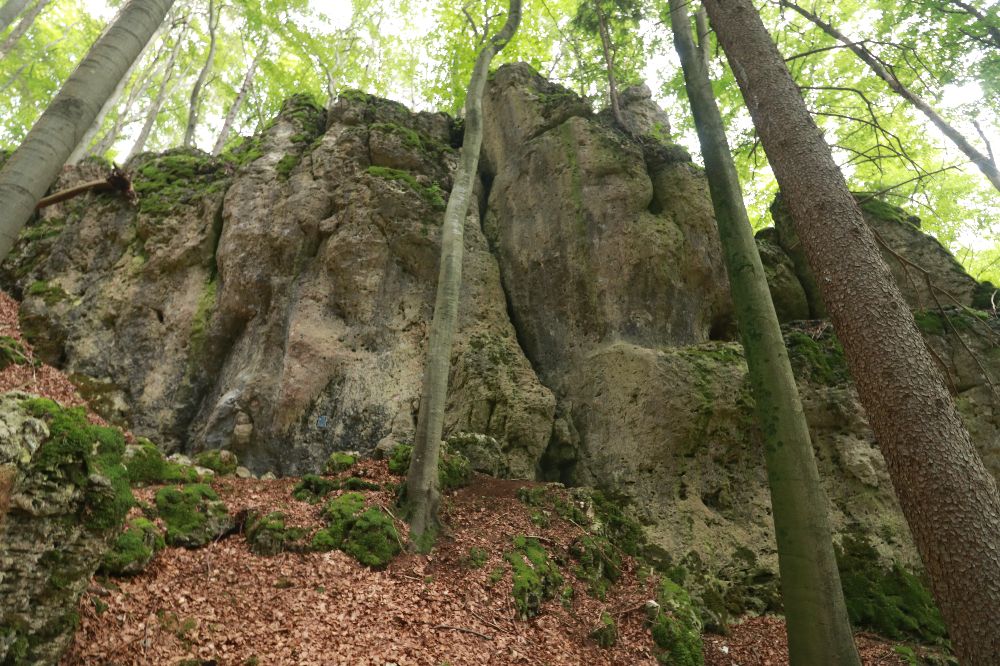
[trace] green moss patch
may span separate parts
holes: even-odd
[[[214,449],[201,452],[196,455],[194,461],[196,465],[210,469],[220,476],[224,476],[233,474],[238,466],[238,459],[236,455],[230,451],[222,449]]]
[[[620,578],[622,571],[622,558],[619,550],[605,537],[598,535],[587,535],[577,539],[570,545],[569,552],[576,562],[573,572],[576,577],[588,584],[588,590],[591,595],[601,600],[605,599],[608,589]]]
[[[84,501],[84,520],[89,527],[98,530],[116,529],[122,522],[129,509],[134,503],[126,469],[121,461],[125,448],[125,438],[119,430],[90,424],[82,408],[64,409],[52,400],[41,398],[30,398],[21,403],[28,413],[47,422],[50,435],[34,454],[33,461],[38,468],[59,475],[85,490]]]
[[[174,487],[166,487],[157,492],[155,499],[157,511],[167,526],[166,540],[169,545],[193,548],[203,546],[212,540],[221,536],[231,528],[232,523],[225,505],[210,486],[203,484],[190,484],[180,488]]]
[[[609,613],[603,612],[600,618],[600,624],[598,628],[591,632],[590,637],[601,647],[606,649],[614,646],[617,642],[618,634],[616,623]]]
[[[22,344],[14,338],[7,336],[0,336],[0,371],[1,371],[12,365],[26,365],[31,363],[26,350]]]
[[[199,480],[198,474],[193,468],[168,461],[156,445],[148,439],[139,438],[136,446],[131,447],[126,451],[124,462],[130,482],[134,485],[142,485],[168,483],[192,483]]]
[[[503,556],[511,564],[513,585],[512,592],[519,617],[524,620],[537,616],[544,601],[552,598],[563,584],[563,578],[557,566],[549,557],[548,553],[537,539],[521,535],[514,537],[514,548]]]
[[[275,555],[283,551],[301,552],[308,549],[307,544],[304,540],[308,533],[307,529],[300,527],[287,527],[285,523],[286,515],[280,512],[273,512],[266,514],[255,514],[248,518],[245,530],[245,536],[251,551],[259,555]]]
[[[851,533],[845,536],[840,546],[835,550],[848,612],[852,625],[869,629],[894,640],[912,639],[931,644],[944,642],[947,634],[943,621],[931,595],[918,576],[896,564],[887,567],[881,560],[876,550],[865,536]]]
[[[69,295],[59,285],[55,285],[43,280],[38,280],[31,283],[25,293],[30,296],[42,299],[44,303],[50,307],[68,299]]]
[[[662,664],[673,666],[700,666],[704,663],[700,621],[689,596],[685,590],[668,578],[663,578],[660,583],[657,598],[659,609],[655,616],[649,621],[654,642],[659,649],[656,654],[657,660]]]
[[[370,166],[367,170],[368,174],[380,178],[402,182],[415,192],[436,210],[444,210],[446,206],[444,193],[436,182],[426,186],[421,184],[411,173],[394,168],[375,166]]]
[[[438,470],[439,474],[439,486],[442,491],[452,490],[467,485],[471,479],[472,473],[471,466],[467,458],[459,454],[451,452],[446,447],[442,447],[439,454]],[[389,471],[398,475],[406,475],[409,469],[413,446],[402,444],[398,444],[394,450],[388,462]]]
[[[297,484],[293,487],[292,495],[295,499],[312,503],[317,503],[330,493],[340,488],[340,481],[335,479],[328,479],[312,474],[303,476]]]
[[[159,529],[155,524],[145,518],[137,518],[129,522],[124,532],[119,535],[108,552],[103,557],[100,568],[103,573],[111,575],[131,575],[139,573],[144,570],[152,560],[156,553],[165,548],[165,541]]]
[[[401,539],[391,517],[384,510],[374,507],[365,509],[363,495],[353,492],[348,492],[330,501],[324,509],[324,516],[328,522],[327,527],[317,532],[312,539],[312,549],[324,551],[339,549],[352,556],[364,565],[376,568],[383,568],[402,550]]]
[[[324,474],[336,474],[348,470],[357,463],[357,457],[353,455],[341,452],[332,452],[326,462],[324,468]]]
[[[181,205],[190,205],[211,193],[222,191],[228,186],[229,172],[223,162],[198,151],[189,149],[175,149],[149,159],[138,168],[133,181],[133,187],[139,199],[139,211],[147,216],[160,217],[170,215]]]
[[[832,333],[828,332],[816,338],[806,333],[793,330],[786,333],[785,341],[793,371],[798,379],[806,379],[822,385],[837,385],[850,381],[850,375],[842,347]]]

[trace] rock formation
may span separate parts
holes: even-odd
[[[413,113],[396,103],[349,91],[326,112],[301,97],[289,100],[276,120],[222,160],[186,150],[138,157],[133,164],[138,207],[101,195],[52,206],[26,229],[15,253],[0,270],[3,285],[21,296],[23,329],[45,359],[67,370],[102,415],[171,450],[231,449],[255,472],[315,473],[333,450],[370,451],[412,437],[439,250],[439,225],[455,162],[456,125],[443,114]],[[500,447],[482,455],[486,467],[515,476],[596,486],[636,507],[652,541],[674,562],[703,569],[729,603],[762,609],[773,605],[775,554],[762,452],[752,417],[749,391],[704,175],[683,149],[668,142],[669,127],[638,90],[629,100],[644,137],[626,137],[573,93],[539,77],[524,64],[498,69],[487,89],[481,183],[466,222],[463,295],[446,418],[446,434],[479,433]],[[915,557],[882,460],[827,324],[801,321],[786,331],[836,528],[868,535],[883,555],[908,563]],[[940,313],[918,314],[986,462],[1000,474],[1000,415],[985,370],[1000,378],[1000,360],[986,330],[997,325],[953,311],[956,333]],[[964,305],[974,304],[983,289],[899,210],[868,200],[869,220],[892,251],[927,270],[934,283]],[[823,311],[788,226],[776,208],[777,227],[758,236],[779,313],[784,321],[819,319]],[[937,306],[925,280],[910,267],[896,276],[915,308]],[[754,601],[732,601],[739,579],[756,589]],[[66,183],[88,177],[69,171]]]

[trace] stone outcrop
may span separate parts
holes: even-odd
[[[140,156],[132,166],[140,202],[136,208],[103,195],[56,205],[25,230],[16,254],[0,270],[3,284],[21,297],[24,330],[44,358],[70,372],[97,410],[171,450],[232,449],[253,472],[317,472],[333,451],[381,452],[412,437],[437,273],[440,223],[456,159],[456,126],[443,114],[412,113],[397,103],[347,92],[326,112],[303,99],[290,100],[275,121],[220,161],[185,151]],[[759,591],[731,605],[759,610],[775,606],[776,563],[765,470],[705,177],[681,147],[668,143],[666,122],[640,89],[625,104],[636,125],[628,136],[572,92],[542,79],[525,65],[507,65],[495,72],[486,92],[481,181],[465,224],[464,281],[446,415],[445,434],[471,454],[477,468],[506,475],[592,485],[633,506],[670,563],[702,568],[732,600],[737,583]],[[882,459],[827,323],[787,222],[776,209],[777,227],[757,236],[769,281],[787,338],[837,531],[861,531],[885,557],[912,564],[915,556]],[[958,334],[938,316],[917,312],[985,461],[1000,474],[1000,418],[985,370],[1000,378],[1000,358],[984,328],[997,325],[954,311]],[[901,211],[867,202],[868,220],[893,251],[928,270],[937,285],[967,305],[983,290]],[[914,308],[934,305],[927,288],[897,275]]]

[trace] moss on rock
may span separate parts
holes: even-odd
[[[223,535],[232,527],[232,522],[226,507],[212,488],[204,484],[190,484],[180,488],[174,487],[166,487],[157,492],[155,499],[157,512],[167,525],[166,541],[169,545],[193,548],[204,546],[210,541]]]
[[[200,452],[196,455],[194,461],[196,465],[210,469],[220,476],[230,475],[234,473],[239,464],[238,458],[233,452],[223,449],[215,449]]]
[[[128,526],[117,538],[108,552],[104,555],[100,568],[102,572],[112,575],[132,575],[142,572],[152,560],[156,553],[165,548],[165,541],[159,529],[155,524],[144,518],[137,518],[129,522]]]
[[[440,451],[438,468],[439,476],[439,486],[442,491],[452,490],[467,485],[471,479],[472,471],[469,460],[460,454],[452,452],[445,445]],[[400,444],[394,448],[388,463],[389,472],[399,475],[406,475],[409,469],[413,446]]]
[[[251,551],[259,555],[275,555],[283,551],[292,551],[299,552],[307,549],[304,538],[307,534],[307,529],[299,527],[287,527],[285,523],[286,517],[283,512],[273,512],[266,514],[256,514],[247,519],[245,535]]]
[[[336,474],[347,470],[356,464],[358,458],[354,455],[338,451],[331,453],[325,464],[324,469],[324,474]]]
[[[223,191],[229,183],[229,173],[223,162],[197,150],[189,149],[173,149],[143,162],[137,169],[133,187],[138,196],[140,213],[154,217],[163,217],[173,214],[177,206],[190,205],[209,194]]]
[[[340,482],[335,479],[329,479],[310,474],[302,477],[298,483],[293,488],[292,495],[295,499],[312,503],[317,503],[330,493],[340,488]]]
[[[849,381],[850,377],[842,347],[832,333],[828,332],[816,337],[800,331],[793,330],[786,333],[785,337],[786,345],[793,370],[797,378],[809,380],[822,385],[831,385],[842,384]]]
[[[514,548],[503,556],[512,566],[513,587],[512,592],[519,617],[524,620],[537,616],[544,601],[552,598],[563,584],[563,577],[543,546],[535,538],[519,535],[514,538]]]
[[[402,182],[415,192],[436,210],[444,210],[446,203],[443,192],[438,184],[422,185],[411,173],[394,168],[377,166],[369,166],[367,170],[368,174],[384,179]]]
[[[192,483],[198,481],[198,474],[193,468],[166,460],[163,454],[155,444],[146,438],[138,438],[137,444],[126,449],[124,460],[130,482],[134,485],[141,485],[167,483]]]
[[[392,519],[384,510],[375,507],[364,509],[364,498],[360,493],[349,492],[332,499],[324,509],[324,516],[328,522],[327,527],[317,532],[312,539],[312,549],[323,551],[339,549],[352,556],[364,565],[376,568],[384,568],[401,550],[401,538]]]
[[[0,371],[1,371],[12,365],[25,365],[31,363],[26,351],[22,344],[14,338],[7,336],[0,336]]]
[[[656,598],[660,608],[650,622],[650,627],[655,644],[661,651],[656,654],[657,660],[662,664],[673,666],[700,666],[704,663],[700,621],[687,592],[668,578],[662,578]]]
[[[590,633],[590,638],[594,640],[599,646],[606,649],[614,646],[617,642],[618,634],[616,623],[610,614],[603,612],[600,618],[600,626]]]

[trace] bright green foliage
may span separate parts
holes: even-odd
[[[84,521],[95,530],[108,530],[118,527],[134,502],[122,458],[125,448],[125,439],[119,430],[90,424],[82,408],[64,409],[51,400],[40,397],[23,400],[22,405],[28,413],[47,422],[50,436],[35,453],[33,461],[39,468],[60,474],[70,482],[86,489]],[[90,483],[89,477],[94,473],[107,480],[107,485]]]
[[[671,666],[700,666],[704,663],[702,650],[701,625],[696,612],[686,591],[668,578],[661,579],[657,600],[661,608],[650,624],[655,645],[663,651],[656,654],[659,663]]]
[[[25,365],[30,362],[25,349],[21,343],[13,338],[8,336],[0,336],[0,372],[11,365]]]
[[[218,504],[219,497],[210,486],[203,484],[190,484],[179,489],[175,487],[165,487],[156,493],[155,502],[158,513],[167,525],[166,542],[172,545],[194,545],[194,542],[202,541],[200,533],[207,527],[210,518],[218,518],[220,513],[225,513],[225,509]]]
[[[146,567],[158,551],[162,550],[165,546],[164,538],[155,524],[145,518],[137,518],[129,522],[125,531],[120,534],[102,560],[101,569],[104,573],[112,575],[125,575],[138,573]]]
[[[889,566],[883,564],[877,552],[865,536],[858,534],[847,534],[836,551],[843,589],[851,622],[854,626],[867,628],[883,636],[897,640],[914,639],[924,643],[942,643],[947,635],[943,621],[931,595],[919,577],[896,564]]]
[[[334,474],[345,471],[357,463],[357,458],[353,455],[341,452],[333,452],[329,457],[324,467],[324,474]]]
[[[201,452],[196,455],[194,461],[199,466],[212,470],[217,474],[221,476],[231,475],[235,472],[238,465],[238,459],[232,452],[224,450],[213,449]]]
[[[564,581],[556,564],[550,560],[547,552],[537,539],[519,535],[514,538],[514,548],[505,554],[505,558],[510,564],[512,568],[513,587],[512,591],[519,617],[524,620],[537,616],[544,601],[553,597]]]

